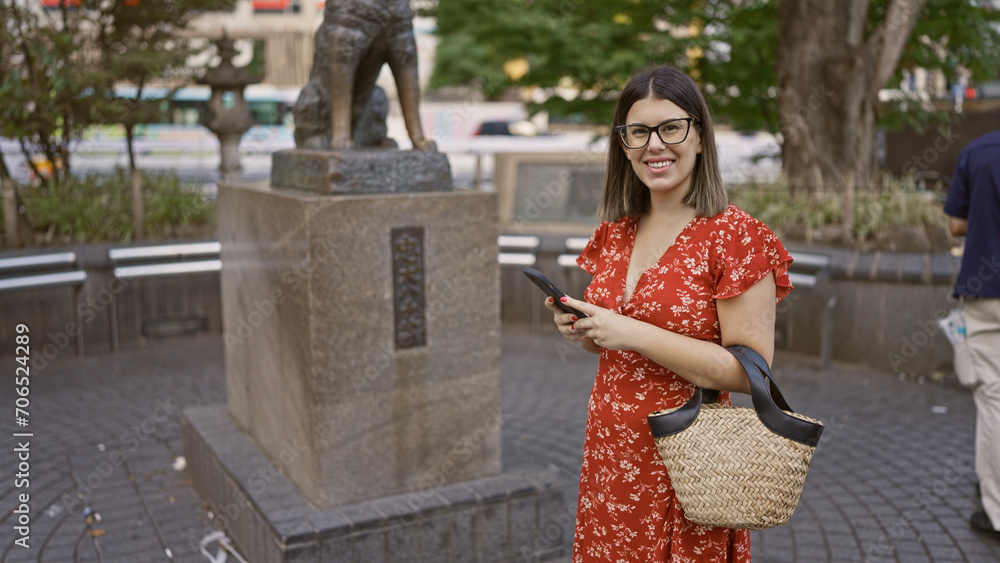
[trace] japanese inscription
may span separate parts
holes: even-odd
[[[392,228],[391,235],[393,279],[395,338],[397,348],[402,349],[426,345],[426,323],[423,227]]]

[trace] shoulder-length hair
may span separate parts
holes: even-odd
[[[694,118],[694,125],[700,136],[702,151],[696,159],[690,189],[682,202],[694,208],[699,216],[714,216],[729,207],[730,199],[722,179],[718,163],[713,120],[709,107],[697,85],[688,75],[673,67],[664,65],[650,70],[644,70],[636,74],[623,89],[615,106],[612,128],[626,123],[628,113],[634,103],[647,98],[670,100]],[[608,145],[607,163],[598,215],[600,219],[615,222],[628,216],[637,217],[647,212],[650,206],[650,192],[635,173],[617,134],[613,132]]]

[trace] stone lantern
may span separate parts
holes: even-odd
[[[220,183],[228,183],[238,179],[241,171],[238,148],[242,135],[253,126],[254,122],[247,102],[244,97],[244,90],[247,85],[260,82],[262,77],[250,73],[246,68],[233,66],[232,59],[237,54],[233,40],[224,35],[217,43],[217,48],[221,61],[217,67],[208,69],[205,74],[198,82],[210,86],[213,91],[207,105],[210,111],[203,122],[208,129],[217,135],[220,141]]]

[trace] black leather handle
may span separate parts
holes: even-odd
[[[651,414],[646,418],[654,438],[672,435],[680,432],[687,428],[696,420],[702,404],[702,389],[697,387],[691,398],[682,406],[671,413]]]
[[[727,348],[741,362],[749,377],[753,404],[760,420],[772,431],[789,439],[812,446],[816,446],[823,431],[822,425],[795,417],[783,411],[792,411],[778,389],[771,376],[766,361],[754,350],[745,346],[737,345]]]
[[[727,348],[741,363],[749,379],[753,404],[759,418],[770,430],[789,439],[812,446],[817,445],[823,429],[823,425],[797,418],[783,411],[792,411],[771,377],[769,368],[765,360],[754,350],[746,346],[736,345]],[[702,389],[698,388],[686,404],[673,412],[648,416],[647,420],[654,437],[660,437],[675,434],[689,427],[697,417],[703,401]],[[705,391],[716,395],[718,391]]]

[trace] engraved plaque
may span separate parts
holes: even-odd
[[[393,279],[395,339],[397,349],[403,349],[426,345],[426,326],[424,256],[423,239],[424,231],[422,227],[392,228],[391,235]]]

